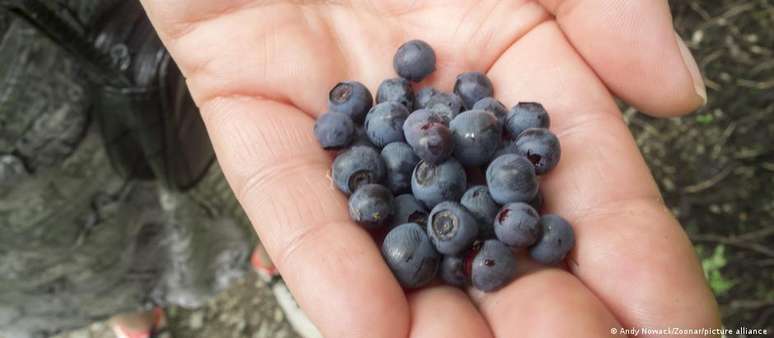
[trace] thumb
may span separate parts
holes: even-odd
[[[640,110],[659,117],[674,116],[690,112],[705,104],[707,97],[703,79],[696,63],[682,40],[674,31],[667,0],[632,1],[628,0],[541,0],[543,6],[552,12],[568,39],[614,94]]]

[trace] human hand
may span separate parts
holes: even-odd
[[[280,272],[305,311],[327,337],[465,337],[512,336],[600,337],[620,327],[720,327],[717,307],[687,236],[662,202],[656,186],[608,90],[654,116],[672,116],[691,111],[706,101],[702,80],[688,51],[677,42],[666,1],[587,0],[530,2],[526,1],[423,0],[353,1],[161,0],[142,0],[154,24],[188,80],[189,87],[200,108],[224,173]],[[488,294],[440,286],[405,293],[395,281],[369,234],[349,220],[345,197],[334,189],[327,177],[332,155],[320,149],[312,132],[315,117],[326,111],[327,91],[340,80],[360,80],[373,91],[383,79],[395,76],[390,58],[401,43],[414,38],[425,40],[437,51],[438,70],[416,88],[430,85],[449,92],[458,72],[485,71],[494,83],[496,97],[509,107],[519,101],[541,101],[551,115],[552,129],[562,141],[562,162],[541,182],[548,210],[566,217],[575,227],[577,242],[565,269],[541,267],[522,259],[520,277],[500,291]]]

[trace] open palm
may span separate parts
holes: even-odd
[[[611,334],[612,327],[719,327],[717,308],[685,233],[661,202],[659,193],[609,91],[643,110],[662,117],[694,110],[705,98],[703,85],[687,50],[676,41],[666,1],[589,0],[536,2],[512,0],[269,1],[247,0],[143,0],[150,17],[186,77],[205,120],[223,170],[263,242],[298,301],[327,337],[514,337],[518,336],[597,337]],[[429,85],[449,91],[458,73],[475,70],[489,74],[497,95],[508,107],[519,101],[542,101],[551,116],[552,128],[562,142],[563,157],[558,167],[541,181],[548,210],[565,216],[576,228],[577,243],[566,269],[537,267],[522,259],[520,278],[498,292],[486,294],[439,286],[405,294],[391,274],[369,234],[348,219],[345,197],[336,191],[327,176],[332,156],[320,149],[311,132],[315,117],[326,111],[327,91],[340,80],[359,80],[374,90],[382,79],[395,76],[390,58],[402,42],[418,37],[432,44],[438,56],[437,71],[417,87]]]

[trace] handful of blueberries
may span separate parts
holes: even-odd
[[[329,111],[318,118],[313,130],[322,147],[329,150],[342,150],[332,164],[332,179],[338,189],[349,196],[348,207],[352,219],[369,230],[384,229],[387,233],[381,244],[382,255],[397,279],[406,288],[416,288],[428,285],[438,276],[448,284],[461,287],[470,284],[486,292],[494,291],[506,285],[515,278],[517,264],[512,250],[527,248],[532,259],[543,264],[559,264],[575,244],[574,233],[569,223],[557,215],[538,213],[542,206],[538,176],[545,174],[556,166],[561,155],[558,138],[549,129],[549,116],[541,104],[522,101],[509,110],[493,97],[494,91],[491,81],[481,72],[468,72],[457,76],[453,93],[444,93],[429,86],[413,93],[411,82],[419,82],[435,70],[436,57],[432,48],[424,41],[414,40],[401,45],[394,57],[393,66],[400,77],[384,80],[378,88],[375,106],[371,92],[362,84],[353,80],[339,83],[329,92]]]

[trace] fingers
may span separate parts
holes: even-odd
[[[409,294],[408,297],[412,315],[411,324],[411,337],[423,338],[436,337],[440,338],[453,337],[469,337],[484,338],[493,337],[486,322],[465,293],[459,289],[447,286],[437,286],[423,289]]]
[[[610,329],[621,327],[614,317],[596,297],[576,278],[563,269],[539,267],[525,257],[519,256],[519,276],[515,281],[504,288],[493,293],[486,293],[476,290],[471,290],[471,295],[479,305],[479,308],[489,322],[496,337],[609,337]]]
[[[203,116],[223,171],[271,257],[300,304],[326,337],[394,337],[407,335],[409,328],[409,307],[403,292],[385,264],[374,242],[366,231],[349,221],[345,197],[336,190],[327,176],[331,161],[330,155],[320,149],[311,133],[313,120],[294,108],[271,101],[232,97],[213,100],[202,108]]]
[[[205,0],[140,0],[140,1],[153,22],[162,38],[174,38],[183,35],[196,27],[200,23],[237,11],[242,8],[255,3],[255,0],[221,0],[217,1]]]
[[[562,148],[562,158],[556,168],[541,181],[548,211],[562,215],[574,225],[577,241],[576,247],[569,257],[571,270],[613,313],[625,327],[719,327],[717,307],[706,283],[690,243],[682,230],[660,201],[658,191],[642,158],[611,97],[565,39],[555,23],[546,23],[535,29],[509,49],[490,71],[490,77],[507,106],[523,100],[543,102],[551,115],[552,129],[559,137]],[[521,280],[517,280],[511,288],[518,288]],[[488,316],[490,323],[496,320]]]
[[[541,0],[542,4],[555,15],[562,30],[574,47],[608,87],[618,96],[643,111],[655,116],[674,116],[693,111],[706,102],[706,93],[703,81],[695,61],[681,39],[673,30],[671,14],[666,0],[638,1],[616,0]]]

